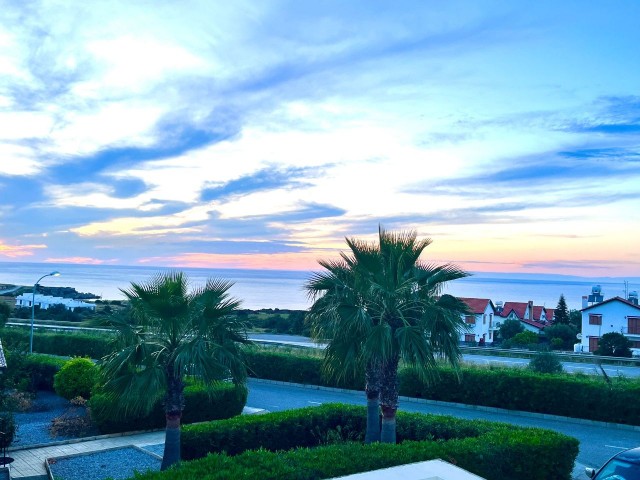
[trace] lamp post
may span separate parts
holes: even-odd
[[[35,295],[37,287],[40,281],[44,278],[50,276],[59,276],[60,274],[57,270],[50,273],[45,275],[44,275],[37,280],[34,285],[32,296],[32,303],[31,308],[32,306],[31,318],[30,341],[30,353],[33,353],[33,345],[34,325],[35,303]]]

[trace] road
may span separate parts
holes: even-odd
[[[524,427],[537,427],[553,430],[577,438],[580,442],[580,450],[577,461],[576,474],[586,478],[581,472],[585,466],[598,467],[614,454],[624,449],[640,446],[640,431],[612,428],[605,425],[592,425],[554,419],[547,419],[540,417],[521,417],[507,411],[501,412],[487,412],[466,407],[447,406],[401,401],[400,409],[406,411],[447,415],[468,419],[478,419],[505,422]],[[305,388],[299,386],[265,383],[258,380],[250,379],[247,405],[272,411],[279,411],[336,402],[360,405],[366,405],[364,393],[359,392],[344,392]]]
[[[323,348],[324,344],[317,344],[312,342],[310,338],[301,336],[272,334],[261,334],[251,333],[249,336],[251,340],[267,343],[275,343],[300,347],[317,348]],[[524,358],[471,354],[463,354],[463,360],[468,363],[487,364],[493,364],[514,367],[524,367],[528,365],[529,359]],[[576,362],[562,361],[562,364],[565,371],[571,373],[581,373],[593,375],[601,375],[601,372],[595,363],[580,363]],[[623,376],[631,378],[636,378],[640,377],[640,367],[629,366],[603,365],[605,372],[610,376]]]

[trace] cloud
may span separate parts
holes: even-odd
[[[34,256],[35,250],[43,249],[47,249],[47,245],[41,244],[17,245],[10,245],[0,241],[0,257],[17,258],[30,256]]]
[[[255,192],[285,188],[298,188],[309,186],[309,183],[305,180],[308,176],[317,174],[318,170],[314,168],[298,168],[294,167],[286,168],[270,167],[239,178],[228,182],[221,186],[205,188],[201,194],[202,201],[222,200],[228,197],[236,195],[241,195]]]
[[[106,260],[87,257],[82,257],[77,256],[73,257],[48,257],[43,260],[44,263],[53,263],[60,264],[58,263],[69,264],[76,264],[95,265],[99,265],[113,263],[113,261]]]

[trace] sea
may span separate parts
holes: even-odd
[[[234,283],[229,293],[242,301],[242,308],[253,309],[290,309],[303,310],[308,308],[312,302],[305,292],[304,286],[314,272],[308,271],[232,269],[192,268],[175,268],[144,266],[94,265],[12,262],[0,262],[0,294],[4,285],[32,285],[42,276],[54,271],[60,272],[59,276],[44,278],[40,284],[47,286],[72,287],[81,292],[94,294],[106,300],[124,299],[121,289],[127,289],[131,283],[143,283],[159,273],[178,269],[185,272],[192,286],[203,285],[208,278],[221,278]],[[503,301],[525,302],[532,300],[534,304],[555,308],[562,293],[570,309],[581,309],[582,296],[590,294],[593,286],[600,285],[605,299],[616,296],[624,297],[627,292],[640,291],[640,277],[619,278],[615,277],[584,277],[564,275],[476,272],[472,276],[452,282],[446,287],[446,293],[462,297],[488,298],[494,302]]]

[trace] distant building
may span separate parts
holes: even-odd
[[[543,328],[551,323],[551,319],[548,317],[547,310],[544,306],[534,306],[532,301],[525,302],[498,302],[498,308],[497,312],[498,316],[504,320],[519,320],[522,324],[525,330],[531,331],[538,334]]]
[[[615,297],[597,302],[589,302],[591,296],[583,296],[582,321],[582,329],[581,348],[583,352],[594,352],[598,347],[599,340],[604,334],[614,332],[621,333],[630,340],[632,349],[640,349],[640,307],[637,300],[638,298],[636,292],[631,292],[628,299]]]
[[[494,341],[495,333],[500,324],[494,324],[495,311],[495,307],[490,299],[470,298],[459,298],[466,303],[472,313],[463,317],[469,331],[462,333],[459,341],[467,342],[490,343]]]
[[[16,296],[16,307],[23,307],[32,308],[32,302],[41,309],[47,309],[52,306],[62,304],[68,310],[74,311],[77,308],[87,308],[95,311],[96,305],[92,303],[83,302],[78,300],[60,297],[55,297],[46,295],[36,294],[35,296],[32,294],[23,294]]]

